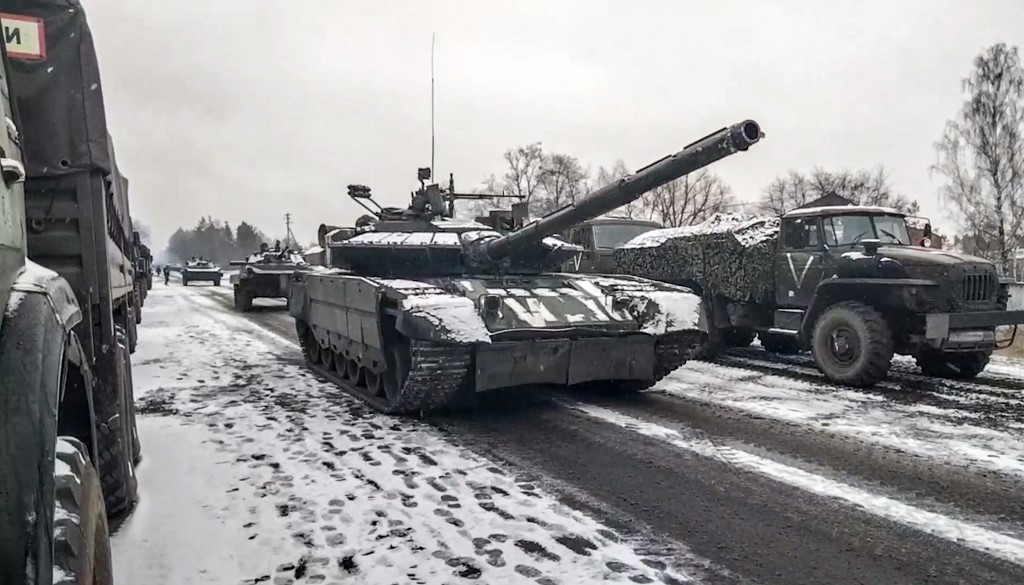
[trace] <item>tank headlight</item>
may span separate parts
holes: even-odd
[[[488,314],[497,314],[501,308],[503,303],[502,296],[491,294],[486,294],[481,297],[480,305],[484,312]]]
[[[623,295],[619,295],[614,297],[612,301],[612,309],[619,311],[623,311],[627,309],[631,305],[633,300],[632,297],[627,296]]]

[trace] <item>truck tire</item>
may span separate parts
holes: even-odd
[[[858,302],[841,302],[825,310],[815,324],[812,341],[812,353],[820,371],[832,382],[861,387],[871,386],[886,378],[894,351],[893,338],[885,318],[872,307]]]
[[[943,352],[932,349],[925,349],[915,355],[915,360],[922,373],[929,376],[952,379],[972,379],[981,373],[987,365],[992,354],[991,350],[970,352]]]
[[[767,352],[782,355],[789,355],[799,353],[801,349],[799,341],[796,337],[773,333],[765,333],[763,332],[758,334],[762,346]]]
[[[112,561],[109,537],[109,531],[102,493],[96,470],[88,460],[85,447],[78,440],[61,437],[57,441],[54,475],[53,565],[53,585],[110,585],[113,581]]]
[[[129,352],[124,354],[126,392],[128,398],[126,402],[128,409],[129,430],[132,450],[132,463],[137,466],[141,460],[141,444],[138,432],[136,418],[136,411],[134,397],[134,388]],[[122,351],[124,351],[124,334],[118,333],[118,343]]]
[[[705,342],[695,346],[691,351],[690,355],[690,359],[702,361],[713,361],[728,347],[725,339],[725,335],[721,329],[711,329]]]
[[[132,414],[134,410],[127,383],[126,368],[130,366],[127,349],[123,342],[125,332],[118,326],[118,337],[122,337],[121,341],[115,340],[114,349],[100,356],[102,363],[97,372],[97,379],[94,388],[94,400],[97,422],[97,443],[99,452],[97,463],[107,511],[112,517],[128,513],[137,501],[137,487],[132,452]]]
[[[213,282],[214,286],[219,287],[221,284],[221,280],[219,279],[217,279]]]

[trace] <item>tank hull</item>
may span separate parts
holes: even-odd
[[[561,274],[482,276],[412,280],[367,277],[348,273],[304,274],[293,283],[290,310],[309,365],[381,412],[416,413],[472,402],[478,393],[507,388],[543,385],[566,388],[596,383],[635,390],[648,387],[684,363],[689,350],[705,338],[698,297],[685,288],[635,278]]]

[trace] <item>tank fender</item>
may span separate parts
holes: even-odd
[[[919,298],[922,302],[934,295],[940,285],[936,281],[920,279],[882,278],[832,278],[823,280],[817,287],[812,301],[805,314],[801,326],[800,335],[803,340],[809,340],[816,320],[829,306],[841,301],[857,301],[867,304],[883,311],[890,308],[915,311],[913,305]]]
[[[51,271],[30,262],[16,280],[0,325],[0,427],[0,492],[3,496],[3,504],[0,508],[0,583],[22,582],[24,567],[34,565],[33,561],[50,562],[46,524],[53,510],[40,517],[35,513],[37,494],[54,493],[52,473],[63,368],[70,329],[81,319],[81,313],[68,284]]]
[[[396,327],[399,332],[410,339],[424,340],[460,344],[491,343],[490,334],[473,301],[468,298],[444,293],[408,296],[397,302]]]

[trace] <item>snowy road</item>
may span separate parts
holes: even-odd
[[[379,417],[305,371],[283,303],[268,301],[246,316],[231,312],[229,287],[183,287],[156,285],[147,301],[134,370],[145,461],[138,468],[144,501],[115,537],[115,565],[120,583],[581,583],[1022,583],[1024,575],[1024,372],[1003,361],[970,385],[926,380],[902,362],[889,383],[873,390],[839,388],[827,385],[806,358],[771,359],[753,347],[711,364],[691,361],[648,393],[628,398],[571,393],[491,396],[476,414],[414,420]]]

